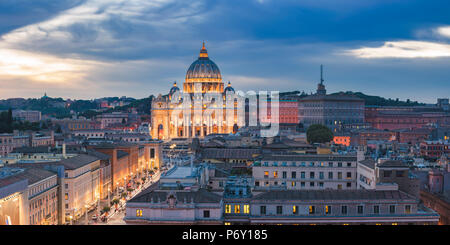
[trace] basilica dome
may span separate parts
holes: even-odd
[[[176,81],[175,81],[172,88],[170,89],[169,94],[172,95],[176,92],[180,90],[177,86],[177,85]]]
[[[200,52],[198,59],[192,63],[187,71],[186,76],[186,82],[221,82],[222,79],[220,71],[217,65],[213,61],[209,59],[207,51],[203,42],[203,46]]]

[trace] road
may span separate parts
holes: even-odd
[[[103,222],[99,220],[97,221],[92,220],[93,215],[99,213],[95,210],[88,213],[88,225],[123,225],[127,224],[123,220],[125,213],[125,208],[121,209],[121,207],[125,207],[126,204],[123,202],[119,207],[119,211],[114,212],[113,209],[116,209],[113,207],[111,207],[111,211],[107,222]],[[151,180],[143,184],[141,188],[137,189],[130,194],[127,198],[128,201],[140,193],[145,190],[153,190],[157,188],[160,176],[159,170],[158,173],[153,176]],[[85,217],[83,214],[78,220],[74,222],[74,225],[86,225]],[[113,198],[110,199],[113,200]]]

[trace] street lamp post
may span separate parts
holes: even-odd
[[[111,190],[109,186],[108,189],[108,204],[109,206],[111,201],[110,200],[110,190]]]
[[[97,195],[96,197],[98,201],[98,202],[97,206],[99,211],[98,212],[99,216],[100,214],[100,210],[101,212],[100,205],[100,195]]]
[[[88,224],[88,207],[90,206],[86,205],[85,206],[85,222],[87,226]]]

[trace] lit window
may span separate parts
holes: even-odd
[[[315,207],[313,206],[309,206],[309,214],[314,214],[315,212]]]
[[[231,205],[225,205],[225,213],[231,213]]]
[[[268,178],[269,177],[269,173],[270,172],[266,171],[264,173],[264,178]]]
[[[136,212],[136,216],[138,217],[142,217],[142,209],[137,209]]]
[[[326,214],[331,214],[331,208],[328,204],[327,206],[326,204],[325,209]]]
[[[225,222],[224,225],[231,225],[231,223],[229,222]]]
[[[249,205],[244,205],[244,213],[248,214],[249,212]]]
[[[236,213],[240,213],[240,205],[235,205],[234,208],[235,206],[234,212]]]
[[[273,176],[274,178],[278,178],[278,171],[274,171]]]
[[[293,206],[293,214],[297,214],[298,212],[298,210],[297,206]]]
[[[406,214],[410,214],[411,212],[411,206],[409,205],[405,205],[405,212]]]

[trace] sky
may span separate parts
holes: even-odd
[[[449,98],[450,91],[450,0],[267,0],[163,0],[0,0],[0,99],[20,97],[29,98],[41,97],[46,92],[48,96],[76,99],[89,99],[113,96],[124,96],[140,98],[167,93],[175,80],[181,86],[189,65],[197,58],[204,40],[209,56],[220,68],[224,83],[229,81],[236,90],[301,91],[314,92],[320,79],[320,65],[324,64],[324,80],[328,92],[353,91],[390,98],[435,103],[437,98]]]

